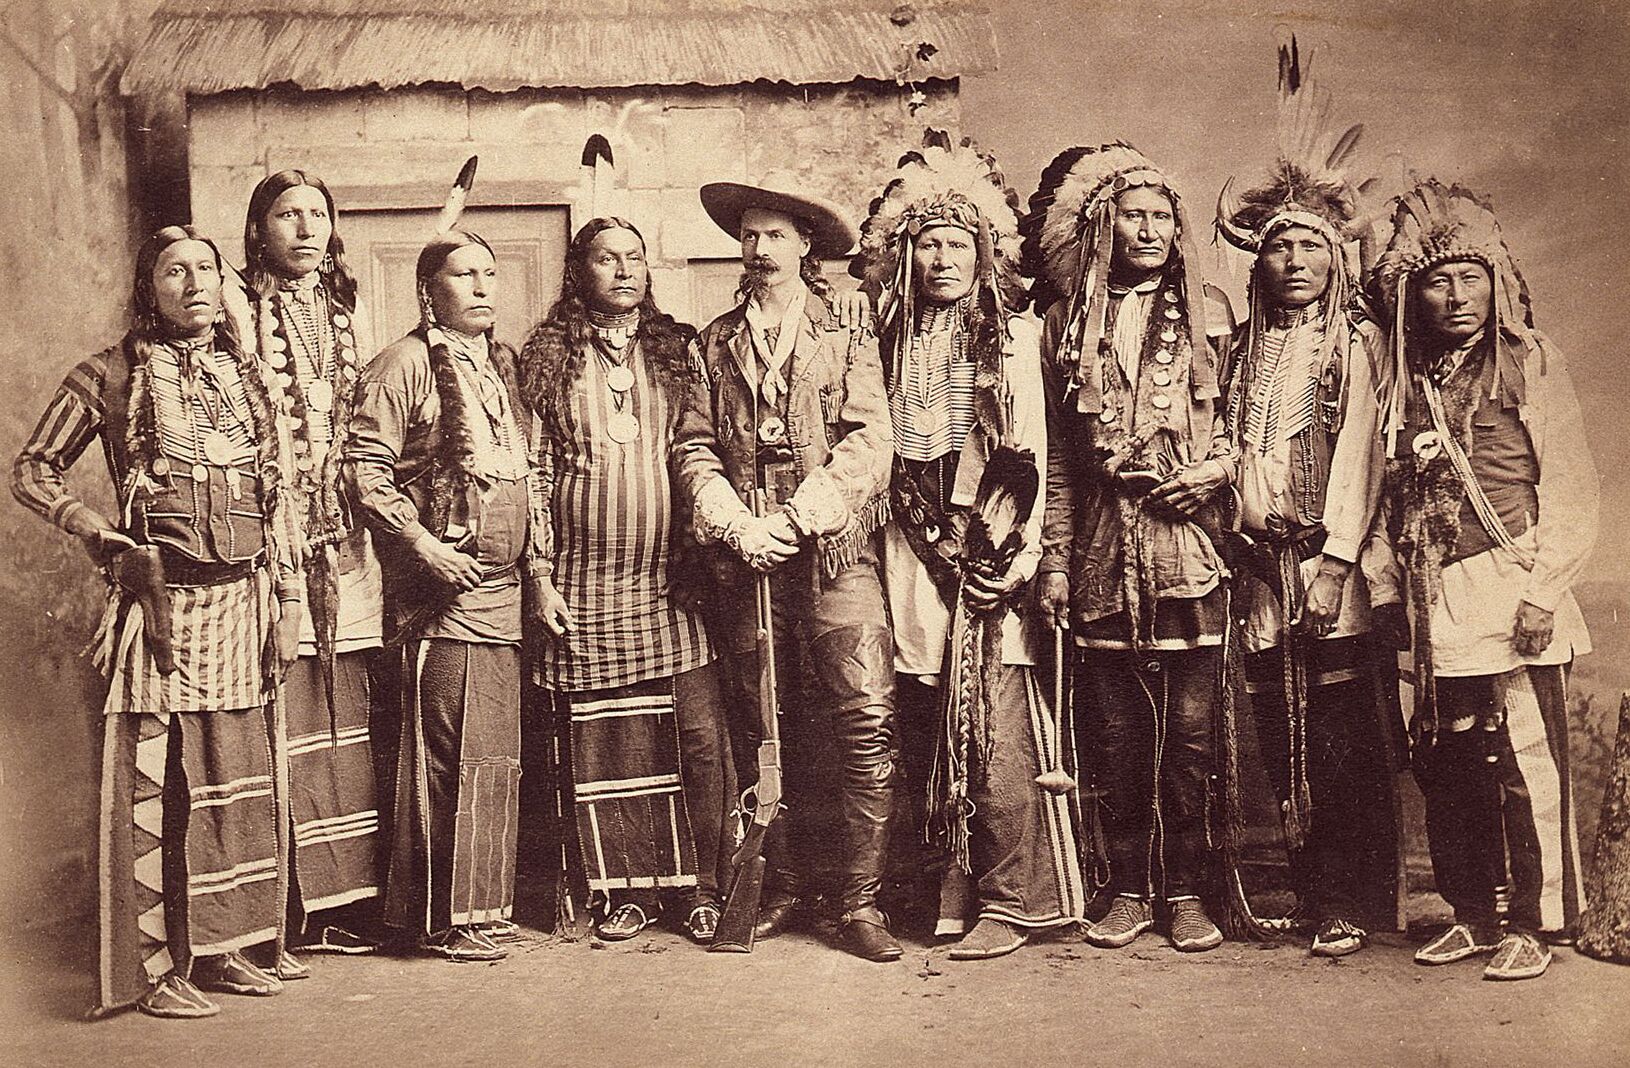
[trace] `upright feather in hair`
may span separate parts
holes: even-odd
[[[472,154],[464,163],[460,170],[453,186],[450,190],[436,224],[436,233],[447,233],[456,227],[465,208],[468,196],[473,184],[478,164],[478,156]]]

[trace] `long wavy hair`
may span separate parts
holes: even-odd
[[[530,332],[520,354],[522,395],[542,422],[545,433],[558,437],[570,436],[575,430],[571,409],[572,394],[594,339],[594,328],[585,296],[589,292],[588,259],[593,239],[608,229],[629,230],[645,248],[644,236],[630,221],[617,217],[597,217],[584,224],[571,241],[566,254],[560,295],[544,318]],[[635,340],[662,388],[668,389],[685,383],[694,372],[688,348],[696,336],[693,327],[680,323],[658,307],[648,273],[646,291],[638,307],[640,322]]]
[[[324,260],[318,269],[324,284],[335,299],[347,312],[354,312],[357,298],[357,282],[347,262],[343,240],[339,232],[335,202],[326,184],[316,175],[297,169],[286,169],[263,178],[252,192],[245,220],[244,243],[247,276],[251,284],[265,297],[277,289],[279,278],[265,261],[265,217],[279,196],[291,188],[306,186],[316,189],[324,198],[332,226]]]

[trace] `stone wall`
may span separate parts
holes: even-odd
[[[193,220],[240,257],[244,207],[256,181],[279,169],[296,165],[322,176],[335,192],[340,208],[429,206],[439,202],[462,160],[472,152],[482,158],[472,204],[525,203],[567,205],[574,229],[592,215],[580,176],[580,155],[587,136],[599,131],[611,141],[617,165],[616,189],[608,208],[636,223],[646,235],[658,299],[682,320],[695,318],[686,266],[691,260],[735,258],[738,247],[707,219],[696,196],[699,185],[712,180],[755,181],[775,172],[794,175],[810,189],[847,206],[858,224],[906,146],[918,144],[925,124],[957,129],[961,117],[955,82],[931,83],[914,113],[906,91],[890,83],[859,82],[834,86],[799,87],[762,82],[733,88],[641,88],[611,91],[533,90],[499,94],[427,87],[383,91],[230,93],[190,100],[190,174]]]

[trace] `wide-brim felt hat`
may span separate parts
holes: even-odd
[[[754,208],[778,212],[798,219],[808,225],[812,253],[821,258],[842,257],[853,248],[858,238],[858,231],[838,205],[821,197],[791,190],[788,183],[770,179],[763,187],[731,182],[714,182],[701,186],[700,197],[704,208],[711,219],[733,238],[739,238],[741,219],[746,211]]]

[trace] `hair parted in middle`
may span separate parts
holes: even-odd
[[[572,393],[582,373],[595,331],[588,302],[587,262],[595,237],[610,229],[628,230],[646,247],[642,233],[633,223],[620,217],[608,216],[589,220],[575,234],[566,253],[560,294],[545,318],[532,328],[520,352],[521,394],[543,422],[545,433],[564,436],[576,432],[571,410]],[[640,351],[664,388],[684,381],[695,372],[690,347],[696,336],[694,329],[659,309],[648,273],[645,294],[637,308],[639,321],[636,338]]]
[[[323,196],[333,228],[330,234],[323,263],[318,269],[335,300],[348,312],[355,311],[357,299],[357,282],[349,267],[338,226],[336,205],[329,189],[319,177],[306,171],[291,168],[277,172],[262,179],[252,192],[246,214],[244,233],[244,250],[248,280],[264,297],[278,288],[279,279],[264,261],[265,242],[264,231],[265,218],[278,197],[289,189],[304,186],[314,188]]]

